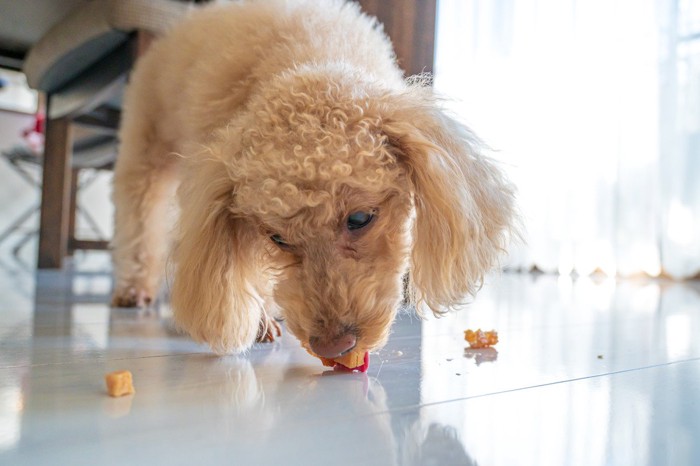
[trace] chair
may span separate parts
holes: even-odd
[[[29,86],[45,93],[47,122],[45,135],[38,268],[61,268],[65,257],[76,249],[103,249],[107,247],[106,242],[82,241],[72,237],[71,227],[75,213],[71,208],[77,187],[72,167],[72,130],[74,123],[115,133],[118,126],[122,96],[128,74],[135,60],[147,47],[152,38],[159,35],[186,14],[192,5],[186,2],[171,0],[94,0],[79,5],[64,18],[50,28],[28,52],[23,67]]]
[[[74,221],[69,226],[70,237],[74,237],[76,225],[77,215],[81,215],[98,241],[105,245],[107,244],[107,237],[90,213],[81,207],[77,201],[77,192],[93,183],[97,178],[98,171],[112,169],[116,156],[116,137],[112,135],[94,134],[82,138],[74,144],[72,150],[73,156],[72,160],[73,178],[78,184],[77,189],[72,191],[71,208],[76,213],[71,217]],[[43,156],[34,152],[27,144],[15,146],[3,151],[2,155],[19,176],[33,186],[41,190],[41,181],[32,172],[35,167],[40,169],[43,162]],[[27,209],[0,233],[0,244],[9,239],[12,234],[21,230],[34,215],[40,212],[41,205],[37,204]],[[30,229],[12,249],[13,255],[17,258],[21,249],[38,231]],[[78,172],[87,169],[91,170],[88,177],[83,176],[79,181]]]

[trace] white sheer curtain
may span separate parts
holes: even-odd
[[[554,272],[588,274],[598,270],[610,275],[667,274],[678,279],[694,276],[700,269],[700,0],[439,0],[435,76],[436,90],[453,99],[453,110],[495,149],[494,157],[503,163],[519,190],[519,201],[525,224],[525,245],[513,248],[508,266]]]

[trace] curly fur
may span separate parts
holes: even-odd
[[[176,322],[198,341],[208,342],[216,353],[243,352],[267,329],[273,315],[282,314],[290,331],[306,344],[311,337],[331,338],[350,332],[357,336],[357,346],[368,351],[383,346],[402,296],[404,274],[410,271],[416,301],[439,314],[474,293],[504,247],[513,220],[513,191],[496,166],[481,154],[477,137],[443,111],[432,91],[418,80],[404,82],[388,40],[375,20],[363,15],[355,4],[334,0],[276,0],[207,7],[196,13],[153,46],[136,67],[126,100],[121,149],[115,176],[116,231],[113,250],[116,270],[115,305],[140,305],[154,297],[164,268],[168,232],[167,205],[176,184],[179,215],[174,231],[172,305]],[[376,220],[358,232],[345,228],[346,216],[355,211],[374,211]],[[279,234],[290,246],[279,248],[269,238]]]

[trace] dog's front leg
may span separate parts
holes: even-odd
[[[122,140],[120,152],[115,169],[113,197],[115,208],[115,231],[112,243],[112,253],[115,270],[115,287],[112,300],[112,305],[127,307],[148,305],[155,299],[165,267],[165,260],[168,244],[167,238],[170,227],[168,208],[174,195],[177,176],[177,158],[171,155],[169,146],[159,141],[156,136],[129,120],[124,125],[121,136]],[[142,126],[147,126],[147,121]]]

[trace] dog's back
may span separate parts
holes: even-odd
[[[333,0],[273,0],[261,2],[246,2],[214,5],[195,12],[154,45],[142,59],[134,73],[132,88],[129,92],[127,108],[137,107],[139,112],[151,113],[159,124],[161,136],[174,142],[178,140],[198,141],[233,117],[231,111],[243,105],[259,83],[289,69],[294,69],[309,63],[336,62],[351,66],[355,71],[377,79],[387,85],[402,86],[402,74],[396,65],[391,45],[377,21],[362,14],[357,4]]]

